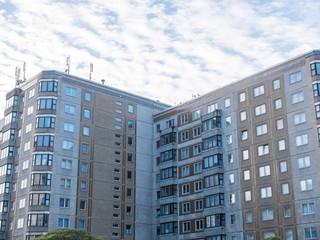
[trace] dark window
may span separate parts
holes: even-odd
[[[58,84],[58,82],[56,81],[52,81],[53,80],[49,81],[40,81],[40,85],[39,90],[41,92],[57,92]]]
[[[31,175],[31,185],[35,186],[37,185],[46,186],[44,185],[50,186],[51,184],[51,179],[52,175],[48,173],[36,173]]]
[[[315,62],[317,63],[312,63],[311,66],[311,72],[312,76],[320,75],[320,62]]]
[[[39,147],[53,147],[54,145],[54,136],[50,135],[37,135],[36,137],[35,135],[34,142],[34,146]]]
[[[203,130],[204,132],[218,127],[219,129],[221,126],[221,117],[219,116],[215,117],[212,117],[214,118],[207,120],[203,122]]]
[[[32,206],[49,206],[50,204],[50,194],[46,193],[32,193],[34,194],[30,194],[30,200],[29,205]]]
[[[38,117],[36,120],[36,128],[54,128],[55,126],[55,117]]]
[[[204,150],[219,146],[222,146],[222,136],[220,135],[215,135],[209,138],[205,139],[204,140],[203,142],[204,146]]]
[[[42,98],[44,99],[39,99],[38,102],[38,109],[42,110],[45,109],[51,109],[55,110],[56,108],[56,104],[57,100],[56,99],[48,98]]]
[[[29,214],[28,217],[28,226],[37,227],[48,226],[48,222],[49,214]]]
[[[46,166],[51,166],[52,164],[53,155],[51,154],[35,154],[33,157],[33,164],[34,166],[38,166],[42,165],[43,166],[48,165]]]

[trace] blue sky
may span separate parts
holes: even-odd
[[[3,109],[6,92],[15,86],[15,67],[22,67],[23,62],[27,62],[26,78],[30,78],[45,69],[65,70],[66,57],[71,55],[71,66],[70,73],[88,79],[90,62],[95,66],[92,75],[93,81],[107,80],[105,84],[170,104],[174,104],[191,99],[192,94],[202,94],[308,51],[320,48],[320,0],[314,0],[249,0],[110,0],[106,1],[98,0],[63,0],[59,1],[43,0],[0,0],[0,117],[3,117]]]

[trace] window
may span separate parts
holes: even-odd
[[[304,157],[298,158],[298,167],[299,169],[303,168],[310,167],[310,158],[311,157],[308,156]]]
[[[83,181],[81,181],[80,186],[80,190],[83,191],[87,191],[87,182]]]
[[[242,153],[242,159],[244,160],[248,160],[249,158],[249,150],[243,150]]]
[[[88,120],[91,116],[91,110],[87,109],[84,109],[83,115],[85,119],[86,117]]]
[[[70,206],[70,199],[65,198],[61,198],[60,197],[59,206],[65,208],[69,208]]]
[[[27,179],[25,179],[21,181],[21,189],[23,189],[27,187]]]
[[[85,228],[86,224],[85,220],[79,220],[78,225],[78,229],[85,229],[86,227]]]
[[[195,211],[199,211],[203,209],[203,201],[201,200],[195,200]]]
[[[240,93],[239,96],[239,101],[240,103],[245,101],[246,100],[246,96],[244,91],[243,93]]]
[[[195,137],[200,136],[201,132],[201,128],[199,127],[197,127],[193,129],[193,137]]]
[[[256,135],[259,136],[267,133],[267,124],[262,124],[264,125],[257,126],[256,129]]]
[[[297,114],[293,116],[294,122],[295,126],[296,125],[306,122],[306,118],[305,113],[300,113],[298,114]]]
[[[133,129],[134,127],[134,122],[130,120],[128,120],[127,123],[128,129]]]
[[[0,204],[0,212],[3,213],[7,213],[8,211],[8,201],[1,201]]]
[[[83,128],[83,135],[85,136],[89,136],[90,134],[90,128],[85,126]]]
[[[203,122],[203,130],[204,132],[215,128],[220,128],[221,126],[221,117],[217,116]]]
[[[46,81],[42,81],[41,79],[40,84],[39,91],[42,92],[57,92],[58,84],[58,82],[53,80]]]
[[[281,193],[282,195],[286,195],[289,194],[289,184],[287,183],[283,183],[285,184],[281,184]]]
[[[180,119],[181,124],[184,124],[188,122],[188,116],[189,115],[185,114],[181,116]]]
[[[289,75],[290,83],[291,84],[298,82],[302,80],[301,73],[300,71]]]
[[[130,235],[131,233],[132,235],[132,225],[128,225],[127,223],[126,228],[126,234]]]
[[[51,166],[52,164],[53,155],[51,154],[35,154],[33,157],[33,166]]]
[[[119,109],[114,110],[117,112],[115,113],[120,113],[121,115],[122,111],[123,110]]]
[[[36,128],[55,128],[55,117],[37,117],[36,122]]]
[[[19,220],[18,218],[17,229],[23,228],[24,223],[24,219],[23,218],[20,218]]]
[[[272,197],[272,188],[270,187],[263,187],[265,188],[260,188],[260,195],[261,199]]]
[[[39,110],[43,110],[47,109],[54,110],[56,109],[56,106],[57,100],[52,98],[41,98],[39,99],[38,100],[38,108]]]
[[[75,88],[67,87],[66,88],[66,95],[69,96],[76,97],[76,89]]]
[[[116,117],[115,120],[117,122],[122,122],[122,118],[118,117]]]
[[[186,203],[182,203],[182,212],[185,213],[189,213],[190,211],[190,203],[188,202]]]
[[[194,183],[194,191],[197,192],[201,191],[202,189],[202,181],[198,181]]]
[[[30,193],[29,205],[32,206],[49,206],[50,204],[50,194],[46,193],[32,193],[31,195]]]
[[[276,109],[281,109],[282,107],[282,102],[281,98],[274,101],[274,103],[275,109],[278,110]]]
[[[24,147],[24,151],[26,151],[30,149],[30,141],[29,141],[25,143]]]
[[[287,206],[283,206],[283,216],[284,218],[288,218],[291,217],[291,209],[290,205],[285,205]]]
[[[54,145],[54,136],[50,135],[38,135],[34,137],[34,146],[37,147],[53,147]]]
[[[227,126],[231,125],[232,121],[231,123],[231,116],[227,116],[225,119],[226,125]]]
[[[184,148],[186,149],[182,149],[181,152],[181,159],[184,159],[189,157],[189,148]]]
[[[247,118],[246,111],[242,111],[241,113],[240,111],[240,121],[245,121]]]
[[[229,202],[230,204],[234,204],[236,199],[236,197],[234,193],[233,193],[229,195]]]
[[[232,135],[230,134],[226,136],[226,140],[227,144],[231,144],[232,142]]]
[[[50,186],[51,184],[52,174],[48,173],[35,173],[31,175],[31,185],[34,186]]]
[[[201,153],[201,144],[197,144],[199,145],[195,145],[193,148],[193,155],[197,155]]]
[[[209,113],[213,112],[218,109],[218,103],[213,103],[215,104],[212,104],[208,106],[207,107],[207,113]]]
[[[236,218],[235,214],[231,214],[230,217],[230,222],[231,224],[235,224],[236,220]]]
[[[6,105],[5,109],[7,109],[14,105],[17,105],[18,103],[18,96],[14,96],[10,97],[10,98],[6,100]]]
[[[12,112],[10,113],[5,116],[5,120],[4,125],[6,125],[10,123],[16,122],[17,114],[16,112]]]
[[[308,144],[308,136],[307,134],[303,134],[305,135],[297,136],[295,137],[296,145],[296,146],[300,146]]]
[[[67,169],[71,169],[72,167],[72,160],[70,160],[62,159],[62,168]]]
[[[59,218],[58,219],[58,227],[61,228],[68,228],[69,226],[69,219]]]
[[[232,174],[229,174],[229,184],[233,184],[235,179],[234,176],[233,172]]]
[[[203,172],[202,171],[202,162],[197,162],[199,163],[195,163],[194,166],[194,172],[195,174]]]
[[[49,214],[29,214],[28,217],[28,221],[27,225],[33,227],[39,227],[48,226],[48,224]]]
[[[224,194],[222,193],[218,193],[216,194],[210,195],[205,197],[205,203],[206,208],[220,206],[224,205]],[[235,195],[234,198],[235,200]]]
[[[258,156],[262,156],[268,154],[269,154],[269,145],[267,144],[259,146],[258,147]]]
[[[313,76],[320,75],[320,62],[315,62],[310,64],[311,70],[311,75]]]
[[[132,216],[132,207],[130,206],[126,206],[126,215],[128,216]]]
[[[315,107],[316,118],[319,119],[320,117],[320,104],[316,104]]]
[[[229,154],[227,155],[228,163],[229,164],[230,164],[234,162],[233,155],[234,154]]]
[[[169,128],[174,126],[174,119],[171,119],[165,122],[166,124],[166,128]],[[159,126],[160,128],[160,123]]]
[[[216,155],[209,156],[204,158],[204,168],[208,168],[216,166],[222,166],[223,164],[223,155],[221,154],[214,154]]]
[[[87,144],[82,144],[82,153],[84,154],[88,154],[89,152],[89,145]],[[73,149],[73,144],[71,141],[72,145],[72,149],[71,150]],[[67,149],[69,148],[64,148]]]
[[[276,121],[276,129],[279,130],[283,129],[284,127],[283,119],[279,119],[277,120]]]
[[[26,126],[26,133],[29,133],[32,129],[32,123],[28,124]]]
[[[62,148],[66,150],[73,150],[73,142],[67,141],[63,141],[63,143]]]
[[[260,96],[260,95],[264,94],[264,85],[262,85],[253,89],[253,93],[254,97]]]
[[[253,221],[253,215],[251,211],[250,212],[246,212],[246,223],[252,223]]]
[[[162,216],[174,214],[177,214],[177,203],[170,203],[168,204],[160,205],[160,215]],[[183,206],[182,209],[183,212],[185,210]]]
[[[128,197],[132,197],[133,193],[132,188],[127,188],[126,196]]]
[[[273,220],[274,216],[273,218],[273,209],[265,209],[261,211],[262,215],[262,221]]]
[[[285,240],[293,240],[293,230],[289,229],[290,230],[286,230],[285,233]]]
[[[216,227],[225,226],[225,214],[220,213],[222,214],[217,214],[209,216],[206,216],[206,228]]]
[[[182,187],[182,195],[187,194],[191,193],[190,192],[190,184],[183,184]]]
[[[274,80],[273,83],[273,90],[274,90],[280,89],[280,80],[278,79],[276,80]]]
[[[305,215],[314,214],[315,212],[315,206],[313,202],[308,203],[302,204],[302,214]]]
[[[2,142],[8,141],[10,139],[15,139],[15,129],[10,129],[6,131],[5,131],[2,136]]]
[[[163,186],[165,187],[160,187],[160,198],[171,196],[173,196],[177,194],[177,185],[173,184],[174,185]]]
[[[225,102],[225,108],[230,107],[231,103],[230,98],[228,98],[224,100]]]
[[[245,181],[250,180],[250,170],[247,170],[243,171],[244,182]]]
[[[296,93],[291,96],[292,98],[292,104],[298,103],[304,101],[304,94],[301,90],[301,92]]]
[[[188,134],[190,132],[187,131],[185,131],[181,133],[181,141],[185,141],[189,139]]]
[[[85,92],[85,97],[84,95],[85,100],[91,102],[92,96],[92,94],[88,92]]]
[[[127,170],[127,179],[132,179],[133,175],[133,172],[129,170]],[[174,170],[172,171],[174,172]],[[173,173],[173,174],[174,174],[175,173]]]
[[[88,163],[81,163],[81,172],[88,172]]]
[[[65,107],[65,113],[74,115],[75,113],[75,106],[70,105],[66,104]]]
[[[128,104],[128,112],[130,113],[134,113],[134,106],[130,104]]]
[[[255,116],[258,116],[266,113],[266,105],[264,104],[260,105],[255,107]]]
[[[64,131],[70,132],[74,132],[74,124],[66,122],[64,124]]]
[[[66,188],[70,189],[71,187],[71,179],[61,178],[60,183],[60,187],[65,188]]]
[[[205,186],[206,188],[216,186],[223,185],[223,174],[217,173],[219,174],[216,174],[205,177]]]
[[[312,188],[312,179],[307,179],[309,180],[304,180],[300,181],[300,185],[301,191],[305,191],[312,190],[313,186]]]
[[[278,150],[280,151],[285,150],[285,140],[279,140],[278,143]]]
[[[178,229],[178,222],[174,221],[176,222],[171,222],[161,223],[160,226],[160,234],[162,235],[172,233],[177,233]]]
[[[200,118],[200,110],[196,110],[194,111],[193,111],[192,115],[192,119],[195,120]]]
[[[305,239],[316,239],[318,238],[317,227],[308,227],[304,229],[305,231]]]
[[[27,113],[28,116],[32,114],[33,112],[33,106],[30,106],[29,108],[28,106]]]
[[[198,231],[203,229],[204,227],[204,225],[203,220],[195,220],[195,230]]]
[[[250,191],[245,191],[244,193],[245,201],[251,201],[251,191],[249,190]]]
[[[245,130],[241,132],[241,138],[242,142],[243,140],[247,140],[248,138],[248,132],[249,131]]]
[[[270,165],[265,166],[259,167],[259,177],[263,177],[271,175],[270,174]]]
[[[281,174],[283,172],[287,172],[287,162],[285,161],[279,163],[280,169]]]

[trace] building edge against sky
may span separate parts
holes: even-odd
[[[320,227],[320,210],[319,169],[320,101],[320,51],[315,50],[270,68],[237,82],[173,107],[100,84],[56,71],[44,71],[35,77],[18,86],[7,94],[6,108],[2,136],[0,163],[0,189],[1,233],[2,239],[30,239],[59,227],[83,228],[96,235],[105,235],[112,239],[157,239],[254,240],[276,235],[286,239],[318,239]]]

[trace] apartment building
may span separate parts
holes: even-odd
[[[5,117],[2,129],[2,142],[0,146],[0,207],[1,217],[0,239],[32,239],[54,229],[62,227],[85,229],[95,235],[106,235],[109,239],[166,240],[188,239],[199,240],[257,240],[279,235],[284,240],[318,239],[320,232],[319,146],[320,132],[320,50],[315,50],[265,70],[227,86],[173,107],[100,84],[56,71],[44,71],[18,86],[7,94]]]
[[[1,225],[0,238],[18,240],[31,239],[60,227],[85,229],[95,235],[103,235],[111,239],[151,239],[152,225],[150,221],[152,210],[152,203],[150,199],[152,192],[152,156],[153,136],[152,132],[153,124],[152,115],[166,109],[167,105],[125,92],[97,83],[55,71],[44,71],[33,78],[19,85],[7,94],[4,124],[2,128],[2,138],[0,162],[0,199]]]
[[[284,240],[303,239],[318,239],[320,228],[319,152],[320,120],[320,51],[313,51],[281,64],[182,104],[168,109],[154,116],[154,132],[155,136],[154,153],[154,212],[155,216],[153,235],[158,235],[157,239],[236,240],[249,240],[262,239],[273,236],[279,236]]]

